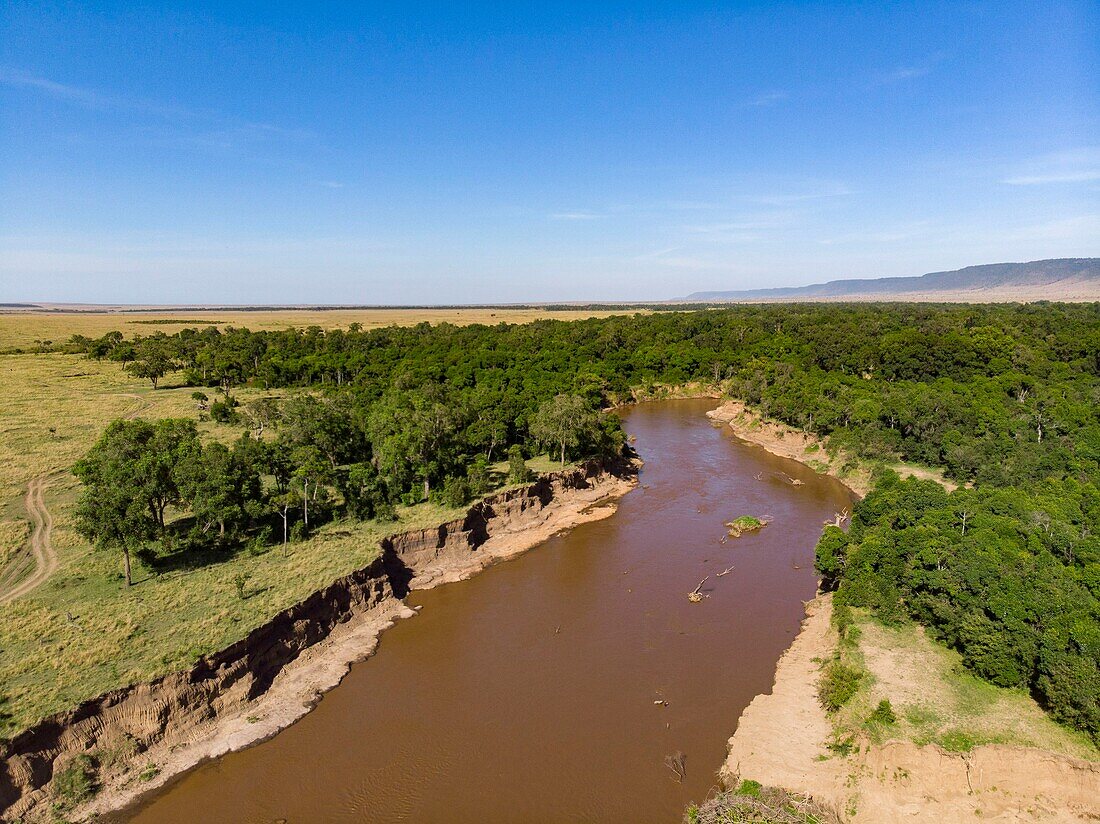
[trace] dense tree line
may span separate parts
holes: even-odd
[[[359,520],[394,520],[396,503],[436,499],[449,506],[460,506],[503,481],[528,481],[524,454],[544,446],[561,456],[590,457],[619,455],[625,443],[616,418],[599,418],[581,397],[560,395],[542,404],[531,417],[532,438],[510,445],[508,475],[491,471],[494,444],[503,458],[506,434],[484,433],[484,421],[464,397],[433,384],[413,390],[393,389],[366,407],[354,395],[342,393],[321,397],[304,393],[281,400],[263,397],[242,408],[260,432],[273,426],[276,436],[262,439],[245,432],[230,448],[217,441],[202,443],[194,420],[116,420],[72,470],[84,485],[76,513],[78,530],[98,546],[122,551],[126,581],[131,582],[131,554],[154,545],[168,555],[193,548],[236,547],[246,540],[267,544],[263,526],[274,519],[281,528],[282,543],[304,536],[312,528],[336,514]]]
[[[114,361],[156,386],[167,376],[221,396],[208,409],[217,420],[250,420],[258,436],[273,426],[277,436],[248,439],[268,455],[259,465],[265,494],[299,523],[336,500],[351,517],[375,517],[397,501],[445,495],[457,501],[483,487],[488,465],[507,454],[515,476],[524,475],[523,455],[551,451],[559,460],[621,449],[622,435],[614,418],[596,413],[654,385],[713,384],[768,414],[871,460],[911,460],[943,468],[947,475],[975,487],[948,496],[929,485],[885,479],[857,509],[851,537],[827,530],[818,556],[827,585],[839,587],[841,604],[869,606],[890,621],[909,613],[961,651],[969,667],[997,683],[1028,687],[1061,719],[1099,735],[1100,645],[1097,640],[1096,486],[1100,464],[1100,305],[861,305],[758,306],[519,325],[430,326],[270,332],[208,328],[126,339],[116,332],[96,340],[73,338],[69,348]],[[232,392],[241,385],[309,391],[281,404],[266,400],[238,406]],[[198,525],[215,523],[200,505],[188,503]],[[160,526],[149,521],[137,535],[155,535]]]
[[[234,386],[345,388],[371,402],[397,386],[409,389],[434,384],[470,394],[471,405],[494,419],[483,422],[486,450],[502,427],[509,443],[523,438],[535,407],[560,393],[576,394],[596,405],[627,399],[632,387],[729,379],[732,394],[754,404],[765,413],[873,457],[899,457],[945,467],[953,478],[1007,484],[1096,471],[1100,460],[1100,430],[1096,410],[1100,400],[1100,305],[931,306],[927,305],[768,306],[519,325],[419,326],[325,331],[319,328],[268,333],[210,327],[126,340],[117,332],[96,340],[75,337],[70,346],[93,356],[120,360],[134,374],[156,382],[176,370],[187,384],[231,391]]]
[[[834,603],[843,625],[849,607],[868,607],[889,623],[911,615],[960,652],[967,667],[997,685],[1027,689],[1057,718],[1100,739],[1100,488],[1071,479],[1041,482],[1026,490],[987,486],[948,492],[932,481],[899,478],[887,472],[869,495],[855,507],[849,533],[828,526],[817,548],[817,563],[826,587],[837,588]]]

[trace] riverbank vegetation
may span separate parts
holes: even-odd
[[[72,337],[64,346],[88,370],[116,369],[119,382],[143,380],[141,397],[184,396],[191,408],[164,417],[197,419],[197,436],[186,423],[115,425],[76,469],[89,482],[78,491],[83,535],[122,554],[122,537],[91,517],[99,507],[136,519],[139,550],[189,569],[212,552],[235,558],[281,545],[283,532],[376,523],[423,501],[445,508],[527,471],[526,458],[551,452],[557,461],[622,449],[622,432],[604,409],[667,385],[706,384],[865,461],[909,461],[940,468],[953,480],[973,487],[949,496],[927,484],[883,478],[853,514],[852,536],[827,529],[819,555],[822,572],[842,605],[871,609],[890,622],[911,617],[924,623],[984,679],[1032,691],[1060,721],[1097,735],[1098,627],[1097,476],[1100,459],[1100,305],[862,305],[759,306],[513,324],[287,329],[153,326]],[[148,488],[112,502],[108,478],[154,465],[170,488],[162,524]],[[125,457],[119,445],[157,439],[157,426],[173,431],[172,460]],[[219,569],[234,600],[244,603],[225,568]]]
[[[1023,489],[982,486],[948,492],[932,481],[899,478],[886,472],[869,495],[855,507],[849,534],[828,526],[817,549],[817,563],[827,587],[836,588],[836,614],[842,628],[852,608],[867,608],[887,624],[898,625],[913,617],[961,655],[964,665],[992,684],[1029,691],[1057,719],[1100,740],[1100,599],[1100,495],[1095,484],[1074,478],[1050,479]]]
[[[77,514],[87,489],[68,471],[90,451],[114,419],[128,423],[188,419],[196,428],[204,452],[219,443],[232,453],[244,435],[256,441],[257,427],[245,419],[225,425],[209,418],[192,396],[194,389],[169,380],[154,392],[147,381],[142,386],[114,363],[57,353],[1,357],[5,391],[0,394],[0,493],[0,537],[5,555],[21,557],[27,552],[23,500],[29,482],[43,476],[49,479],[44,498],[53,520],[52,547],[60,563],[51,578],[28,594],[0,607],[0,736],[10,735],[51,713],[62,711],[114,687],[145,681],[192,665],[197,657],[230,645],[276,613],[373,560],[385,535],[435,526],[461,516],[467,507],[452,508],[440,499],[412,505],[395,502],[396,521],[343,516],[339,507],[313,525],[307,536],[281,547],[281,518],[274,511],[260,514],[269,520],[248,526],[233,540],[240,523],[227,522],[224,537],[216,520],[205,531],[188,505],[169,507],[166,519],[170,548],[152,540],[133,556],[133,587],[126,587],[120,547],[99,551],[77,532]],[[559,459],[540,455],[509,462],[506,454],[495,455],[488,469],[495,485],[522,482],[559,468]],[[288,393],[239,387],[233,393],[243,407],[262,399],[289,400]],[[268,426],[260,440],[278,442],[278,426]],[[269,528],[268,544],[254,542]]]
[[[728,537],[737,538],[745,534],[758,531],[766,526],[769,522],[765,519],[760,518],[748,515],[742,515],[725,524],[728,531]]]
[[[822,663],[819,697],[830,718],[834,733],[828,747],[832,756],[845,756],[868,744],[900,739],[920,745],[935,744],[950,752],[966,752],[979,745],[996,744],[1031,747],[1089,760],[1097,760],[1099,750],[1086,733],[1055,722],[1032,698],[1027,689],[1000,687],[977,675],[964,663],[962,654],[935,641],[931,633],[915,621],[885,622],[867,609],[840,607],[841,634],[835,657]]]

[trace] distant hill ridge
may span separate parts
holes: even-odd
[[[1064,258],[1017,263],[1003,263],[972,266],[956,270],[930,273],[920,276],[838,280],[806,286],[749,290],[696,292],[686,296],[688,301],[832,300],[848,298],[857,299],[924,299],[1014,300],[1100,300],[1100,258]]]

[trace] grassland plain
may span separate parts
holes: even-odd
[[[49,353],[0,356],[3,391],[0,396],[0,570],[22,561],[25,574],[34,568],[25,561],[29,532],[24,500],[32,480],[47,477],[43,500],[53,518],[52,546],[58,557],[57,572],[30,593],[0,607],[0,736],[21,729],[47,714],[65,709],[106,690],[186,667],[200,655],[226,646],[286,607],[367,562],[377,553],[380,539],[391,532],[433,526],[464,512],[429,504],[399,509],[399,522],[331,522],[305,542],[290,545],[286,557],[278,547],[257,556],[246,551],[156,571],[137,561],[134,587],[124,587],[117,553],[96,551],[74,531],[72,514],[80,486],[68,470],[114,418],[198,417],[191,389],[167,385],[157,390],[128,376],[117,364],[87,360],[79,356]],[[227,441],[238,437],[243,428],[200,422],[202,435]],[[546,458],[529,462],[532,470],[547,471],[551,464]],[[243,388],[235,394],[243,402],[263,392]]]
[[[394,325],[408,326],[424,322],[435,324],[445,322],[457,325],[511,323],[525,323],[540,319],[570,320],[647,311],[634,309],[603,309],[481,307],[475,308],[282,309],[276,310],[243,310],[239,309],[123,312],[113,311],[0,311],[0,352],[61,344],[75,333],[95,338],[118,329],[128,337],[153,334],[159,331],[170,334],[186,327],[229,326],[268,331],[315,326],[325,329],[346,328],[356,322],[366,329]]]

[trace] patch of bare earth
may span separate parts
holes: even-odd
[[[831,719],[821,707],[816,694],[820,665],[837,654],[837,637],[831,625],[831,596],[824,594],[809,604],[803,630],[778,665],[773,693],[757,697],[743,713],[720,775],[728,785],[738,776],[804,793],[833,806],[842,821],[856,824],[899,821],[972,822],[1080,822],[1100,820],[1100,762],[1066,753],[1089,752],[1088,744],[1054,726],[1026,696],[1003,691],[994,698],[973,695],[970,690],[999,692],[990,686],[953,681],[953,674],[942,669],[948,654],[918,633],[900,645],[887,629],[866,624],[858,645],[872,685],[863,698],[864,708],[887,696],[901,718],[913,709],[931,710],[942,723],[974,729],[1014,742],[1029,741],[1063,751],[1013,744],[983,744],[964,752],[951,752],[940,746],[905,740],[904,735],[922,730],[930,717],[918,711],[887,734],[902,736],[876,744],[873,735],[856,735],[848,756],[828,749],[846,729],[843,719]],[[857,707],[848,710],[850,721],[863,710]]]

